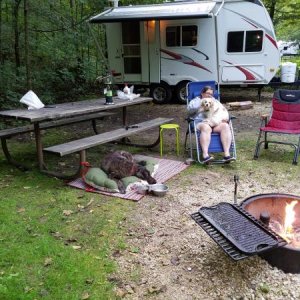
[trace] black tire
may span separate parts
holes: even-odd
[[[170,101],[172,96],[172,92],[170,86],[165,83],[161,83],[159,84],[155,84],[151,85],[150,91],[150,95],[153,99],[153,102],[157,104],[162,104],[166,103]]]
[[[175,89],[175,96],[177,101],[182,104],[186,104],[186,86],[189,81],[183,81],[179,83],[178,83]]]

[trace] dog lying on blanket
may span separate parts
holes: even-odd
[[[218,125],[222,122],[228,122],[229,120],[229,114],[226,108],[217,100],[213,98],[203,98],[201,102],[200,112],[204,113],[205,119],[201,122],[207,123],[209,126],[214,127]]]
[[[129,152],[123,151],[115,151],[105,156],[101,163],[101,168],[108,176],[110,178],[116,181],[119,189],[121,193],[125,193],[126,190],[122,181],[121,180],[122,178],[130,176],[135,176],[141,179],[145,180],[150,184],[155,184],[156,180],[152,177],[150,173],[145,167],[146,162],[144,161],[137,163]]]

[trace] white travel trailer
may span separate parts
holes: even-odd
[[[190,81],[202,81],[213,80],[224,86],[260,86],[268,84],[275,74],[280,64],[280,56],[272,22],[267,11],[260,0],[220,0],[198,1],[186,1],[167,2],[154,5],[140,5],[112,7],[88,20],[92,23],[105,23],[106,30],[109,68],[114,76],[116,84],[128,83],[137,86],[150,87],[151,95],[156,103],[161,103],[169,101],[173,94],[180,102],[185,102],[184,97],[186,84]]]

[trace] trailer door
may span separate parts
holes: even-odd
[[[129,21],[127,22],[111,23],[106,26],[107,37],[108,55],[109,66],[112,71],[118,75],[114,77],[116,83],[124,83],[143,84],[156,83],[160,82],[160,46],[159,21]]]
[[[110,23],[106,25],[107,47],[108,51],[107,52],[108,57],[109,69],[114,73],[118,74],[119,75],[114,78],[116,83],[122,83],[124,82],[123,55],[121,30],[122,26],[121,23]]]
[[[149,82],[160,82],[160,62],[159,21],[147,21],[143,22],[135,21],[130,21],[128,22],[122,22],[122,41],[123,53],[124,75],[124,82],[139,83],[149,84]]]

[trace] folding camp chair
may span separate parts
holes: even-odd
[[[194,157],[193,153],[196,149],[198,163],[203,163],[202,154],[202,150],[199,141],[201,133],[198,130],[196,135],[195,132],[195,122],[192,118],[188,118],[188,128],[186,133],[185,142],[185,150],[190,152],[190,157],[193,161]],[[209,86],[213,89],[214,93],[214,98],[219,100],[219,93],[218,84],[214,81],[203,81],[199,82],[192,82],[188,83],[186,88],[187,94],[187,106],[191,100],[198,96],[200,96],[201,92],[205,86]],[[209,147],[209,153],[219,153],[224,152],[219,133],[212,133],[211,137],[211,141]],[[232,136],[232,141],[230,149],[230,155],[236,160],[236,149],[233,131],[231,119],[230,119],[229,123]],[[224,159],[216,159],[211,163],[225,163]],[[187,140],[189,136],[189,146],[187,146]],[[194,136],[194,142],[193,139],[193,134]]]
[[[269,121],[266,115],[262,116],[262,120],[254,155],[254,159],[258,159],[261,144],[264,144],[264,148],[268,150],[268,144],[273,143],[280,144],[284,144],[291,145],[295,149],[292,163],[296,165],[298,159],[300,144],[300,90],[277,90],[274,94],[272,101],[272,112]],[[268,134],[283,135],[295,135],[298,139],[297,143],[285,141],[268,140]],[[262,142],[261,140],[262,136],[263,138]]]

